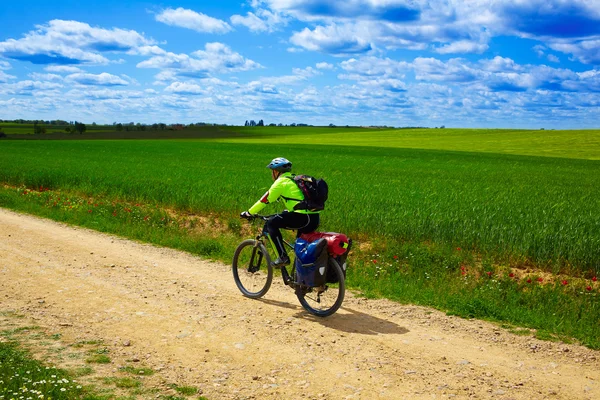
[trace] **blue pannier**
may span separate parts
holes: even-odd
[[[295,251],[296,255],[295,264],[297,283],[310,287],[316,287],[324,285],[326,281],[328,262],[327,240],[321,239],[309,243],[305,240],[298,238],[295,245]]]

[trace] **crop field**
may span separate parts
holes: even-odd
[[[399,241],[427,241],[475,250],[502,260],[516,259],[530,260],[547,268],[559,268],[566,265],[580,269],[600,270],[600,162],[594,160],[441,150],[362,146],[366,132],[338,133],[313,134],[323,143],[330,143],[333,137],[346,137],[345,145],[321,145],[293,144],[295,137],[307,142],[320,142],[297,134],[289,135],[281,134],[228,140],[233,143],[194,140],[126,141],[4,141],[0,144],[0,181],[13,185],[70,189],[91,195],[107,195],[139,201],[154,202],[179,209],[197,212],[224,212],[232,215],[248,208],[271,184],[264,166],[271,158],[283,155],[294,161],[296,171],[326,178],[331,188],[330,199],[323,218],[326,229],[348,232],[353,235],[379,236]],[[584,146],[581,151],[593,159],[599,150],[594,146]],[[382,143],[389,132],[378,132],[373,141]],[[531,145],[529,152],[547,153],[542,146]],[[513,145],[523,147],[519,138]]]
[[[338,146],[362,146],[392,148],[407,148],[441,150],[495,153],[588,159],[600,160],[600,130],[581,130],[569,131],[535,130],[481,129],[390,129],[368,128],[346,128],[264,127],[222,127],[222,131],[242,133],[246,136],[233,139],[227,138],[223,140],[229,142],[272,143],[280,138],[288,144],[320,144]]]
[[[239,219],[238,213],[249,208],[273,183],[265,166],[273,157],[284,156],[294,161],[294,171],[325,178],[331,190],[320,230],[344,232],[356,240],[346,284],[366,295],[435,307],[457,315],[495,320],[535,329],[537,337],[567,340],[575,339],[591,347],[600,349],[600,281],[600,145],[600,131],[492,131],[452,130],[285,127],[272,128],[195,127],[176,132],[161,132],[181,139],[160,139],[156,132],[130,132],[131,136],[114,136],[116,132],[86,132],[80,141],[58,135],[40,135],[47,140],[15,140],[13,136],[0,141],[0,206],[31,213],[229,262],[236,244],[250,232]],[[111,137],[138,139],[145,135],[152,140],[106,140]],[[282,210],[277,204],[264,212]]]

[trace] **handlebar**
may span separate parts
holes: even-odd
[[[250,216],[246,218],[242,217],[243,218],[250,221],[257,219],[261,219],[264,221],[266,221],[273,216],[277,214],[268,215],[264,215],[254,214],[255,215],[250,215]]]

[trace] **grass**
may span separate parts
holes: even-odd
[[[224,138],[220,141],[235,143],[243,142],[269,144],[281,138],[287,144],[295,144],[302,145],[307,143],[334,146],[362,146],[384,148],[402,148],[493,153],[600,160],[600,130],[559,130],[479,129],[386,129],[350,128],[232,127],[221,127],[223,131],[243,133],[242,137]]]
[[[83,366],[83,362],[74,364],[70,362],[71,367],[67,370],[51,364],[60,365],[64,358],[61,352],[65,351],[70,354],[86,352],[93,355],[103,355],[109,352],[108,348],[102,347],[102,342],[95,340],[80,342],[69,345],[63,344],[56,353],[56,343],[44,340],[56,336],[45,332],[43,328],[38,326],[27,326],[17,320],[24,318],[12,312],[0,312],[2,316],[8,317],[3,320],[0,332],[3,339],[0,343],[0,399],[46,399],[115,400],[156,398],[157,399],[178,398],[169,395],[157,388],[145,387],[149,382],[144,379],[155,374],[152,369],[141,366],[125,366],[119,369],[120,374],[116,376],[106,376],[107,369],[98,365],[98,372],[89,366]],[[199,392],[196,388],[171,384],[167,386],[185,396],[183,400]],[[42,361],[33,358],[30,352],[35,352]]]
[[[0,180],[10,185],[0,190],[0,205],[103,231],[175,248],[228,262],[237,243],[250,234],[236,215],[250,206],[271,184],[264,167],[269,159],[283,154],[295,162],[295,170],[326,178],[331,190],[321,229],[346,232],[356,241],[347,283],[370,297],[386,296],[398,301],[432,306],[456,315],[508,322],[550,337],[573,338],[592,348],[600,348],[598,282],[591,280],[600,274],[600,176],[595,146],[599,131],[543,132],[428,130],[374,131],[324,128],[304,130],[243,132],[234,143],[190,140],[152,141],[1,141]],[[526,150],[539,156],[488,153],[499,140],[508,153]],[[288,144],[300,139],[312,132],[319,146]],[[417,145],[418,139],[442,150],[401,148],[411,144]],[[388,148],[364,146],[363,138],[387,142]],[[590,146],[571,142],[571,134],[579,140],[588,134]],[[287,144],[272,144],[274,131],[285,136],[276,139]],[[347,138],[343,146],[324,143],[339,142],[342,136]],[[481,152],[457,151],[472,146]]]
[[[80,385],[64,370],[53,367],[46,366],[35,360],[25,351],[21,349],[14,343],[8,343],[0,342],[0,399],[25,398],[50,398],[56,400],[77,398],[87,400],[95,400],[99,398]]]
[[[180,394],[187,396],[190,396],[195,394],[198,393],[198,389],[194,387],[188,386],[180,386],[176,384],[170,384],[168,386],[176,391]]]
[[[433,241],[492,255],[498,260],[532,261],[555,272],[564,267],[600,272],[600,213],[600,174],[596,174],[598,161],[573,159],[389,148],[349,147],[320,147],[217,143],[197,141],[53,141],[17,142],[3,142],[0,163],[0,181],[32,188],[46,187],[78,191],[92,197],[103,196],[153,204],[198,213],[224,213],[234,217],[241,210],[247,209],[270,185],[263,161],[282,152],[296,162],[299,171],[326,178],[332,190],[323,221],[326,229],[340,230],[355,236],[382,236],[404,241]]]

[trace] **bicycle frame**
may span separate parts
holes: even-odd
[[[262,228],[261,232],[256,237],[257,245],[258,247],[258,243],[265,245],[265,239],[269,243],[272,254],[278,254],[275,244],[268,233]],[[292,270],[291,276],[285,266],[276,267],[281,269],[284,284],[295,288],[295,283],[292,277],[294,274],[294,267],[292,264]],[[282,239],[285,246],[294,252],[294,245],[284,239]],[[259,219],[266,221],[271,217],[269,216],[260,216]],[[271,260],[271,265],[275,267],[272,262]],[[269,248],[266,245],[265,248]],[[273,258],[270,259],[273,260]]]

